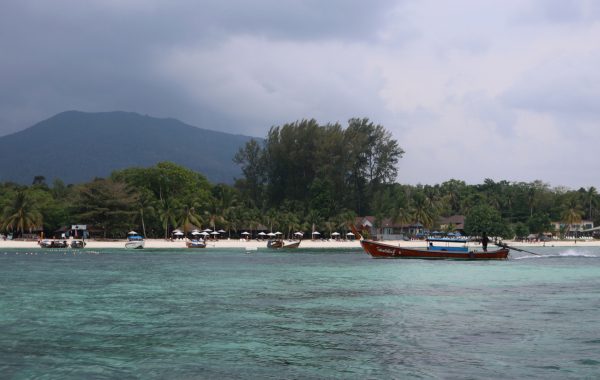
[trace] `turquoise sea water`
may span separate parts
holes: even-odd
[[[0,250],[0,379],[44,379],[161,378],[170,379],[341,378],[345,379],[388,378],[440,378],[444,379],[517,378],[572,379],[600,377],[600,248],[538,248],[542,258],[518,254],[506,262],[469,262],[402,260],[375,260],[358,250],[315,250],[277,251],[209,250],[144,251],[106,250]]]

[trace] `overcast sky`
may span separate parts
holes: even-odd
[[[473,185],[487,179],[522,181],[542,180],[552,186],[600,187],[600,0],[439,1],[333,0],[228,0],[201,1],[191,0],[5,0],[0,3],[0,135],[13,133],[64,110],[99,111],[133,111],[159,117],[172,117],[200,127],[263,137],[271,126],[306,118],[345,124],[350,117],[367,117],[390,130],[406,153],[399,166],[399,183],[436,184],[455,177]]]

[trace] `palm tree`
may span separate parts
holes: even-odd
[[[179,225],[183,227],[184,236],[187,236],[187,229],[190,225],[194,225],[200,227],[202,223],[202,219],[200,215],[196,211],[195,207],[185,205],[179,212],[180,217],[179,221]]]
[[[285,227],[287,232],[286,235],[289,239],[293,237],[294,230],[299,228],[300,222],[299,224],[299,219],[296,214],[289,212],[285,212],[281,214],[280,215],[280,224],[282,228]]]
[[[573,224],[577,224],[581,223],[582,217],[582,212],[575,198],[571,198],[568,202],[565,209],[562,214],[562,218],[563,222],[567,225],[566,233],[569,232]]]
[[[409,209],[401,206],[396,206],[391,211],[391,219],[394,224],[400,224],[402,229],[407,225],[409,225],[412,221],[412,215]]]
[[[328,230],[329,234],[330,238],[331,236],[331,235],[336,226],[336,224],[333,220],[329,220],[323,223],[324,227],[324,228]]]
[[[149,192],[145,192],[139,196],[137,200],[137,212],[142,226],[143,236],[146,237],[145,214],[147,212],[153,213],[154,208],[152,205],[152,196]]]
[[[436,210],[430,199],[426,197],[421,194],[416,194],[414,198],[413,210],[412,214],[414,219],[418,222],[422,223],[424,227],[429,228],[433,227],[435,222],[436,214]]]
[[[348,231],[349,227],[349,226],[354,225],[356,219],[356,215],[353,211],[345,210],[338,214],[335,218],[338,223],[338,227],[343,229],[343,231]]]
[[[251,236],[253,235],[253,231],[257,230],[259,225],[260,225],[260,216],[259,216],[257,211],[253,209],[254,210],[249,210],[245,213],[244,218],[244,222],[250,229]]]
[[[42,227],[42,223],[43,217],[33,202],[23,190],[16,193],[16,195],[11,204],[4,209],[1,226],[4,229],[15,231],[21,235],[27,230],[31,231],[34,228]]]
[[[160,206],[161,208],[159,212],[159,216],[162,223],[163,228],[165,232],[165,240],[168,239],[169,230],[169,226],[175,222],[175,211],[168,200],[169,199],[164,199],[160,201]]]
[[[588,213],[588,217],[591,221],[593,219],[592,210],[592,206],[596,201],[596,199],[598,195],[596,188],[592,186],[585,193],[585,199],[587,204],[588,202],[589,209]]]
[[[265,214],[263,214],[263,223],[268,227],[269,227],[270,232],[273,232],[273,226],[274,224],[276,229],[277,227],[277,214],[275,210],[270,210]]]

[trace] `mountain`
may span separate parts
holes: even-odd
[[[68,111],[56,115],[20,132],[0,137],[0,182],[10,181],[31,185],[34,176],[42,175],[50,183],[57,177],[68,183],[78,183],[88,181],[96,177],[107,177],[113,170],[131,167],[148,167],[162,161],[171,161],[203,174],[212,182],[233,183],[234,177],[240,177],[240,168],[232,162],[235,152],[253,137],[231,134],[194,127],[174,119],[163,119],[127,112],[88,113],[75,111]]]

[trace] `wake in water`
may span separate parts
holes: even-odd
[[[593,252],[586,250],[565,249],[565,251],[553,253],[536,255],[529,255],[521,257],[517,257],[513,259],[519,260],[524,259],[532,259],[553,258],[570,258],[575,257],[596,258],[600,258],[600,254],[597,252]]]

